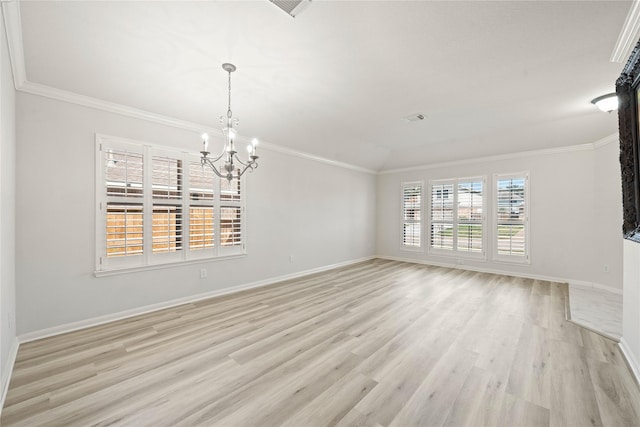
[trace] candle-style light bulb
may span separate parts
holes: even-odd
[[[207,133],[203,133],[202,135],[203,143],[203,151],[206,152],[208,151],[208,141],[209,137]]]
[[[251,155],[254,156],[256,155],[256,148],[258,144],[258,140],[255,138],[253,138],[252,143],[252,148]]]
[[[232,152],[235,151],[234,144],[234,139],[236,135],[236,132],[232,128],[228,130],[228,138],[229,142],[228,143],[228,152]]]

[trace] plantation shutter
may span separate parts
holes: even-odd
[[[154,150],[151,160],[152,186],[152,204],[151,225],[152,254],[171,253],[180,252],[183,248],[183,210],[182,201],[183,173],[182,160],[178,157],[178,153],[164,152],[160,150]]]
[[[484,257],[485,224],[486,216],[484,210],[485,198],[484,189],[486,180],[482,177],[434,181],[430,183],[431,193],[430,224],[430,251],[435,253],[452,254],[473,258]]]
[[[229,181],[226,179],[220,179],[220,244],[221,250],[228,252],[244,248],[243,224],[244,210],[242,203],[243,195],[242,181],[236,178]]]
[[[430,216],[431,222],[431,230],[430,244],[431,248],[446,250],[453,250],[454,228],[454,183],[435,183],[431,185],[431,212]]]
[[[96,276],[110,274],[108,270],[123,270],[154,265],[243,254],[246,246],[245,207],[245,189],[243,179],[220,180],[208,166],[202,166],[200,156],[175,149],[96,134]]]
[[[200,255],[205,255],[208,250],[212,250],[215,246],[215,220],[214,189],[216,180],[216,176],[208,166],[203,166],[200,161],[192,160],[189,165],[189,250],[196,251]]]
[[[133,266],[142,264],[145,249],[144,240],[144,152],[143,147],[132,144],[121,143],[107,146],[99,144],[97,167],[98,172],[97,189],[99,195],[98,214],[99,221],[102,225],[97,232],[99,237],[98,241],[103,245],[99,252],[98,261],[99,268],[105,269],[110,267]]]
[[[478,181],[464,181],[458,182],[457,193],[457,218],[458,222],[457,231],[457,250],[464,252],[483,252],[483,223],[484,219],[483,206],[484,195],[483,194],[483,180]]]
[[[506,177],[498,178],[496,182],[497,199],[496,214],[496,221],[497,225],[496,230],[497,239],[496,252],[498,256],[505,256],[526,259],[527,255],[527,245],[526,238],[527,234],[526,225],[526,186],[527,180],[526,176],[518,176],[514,177]]]
[[[107,257],[116,257],[134,255],[142,255],[144,246],[143,239],[143,206],[140,204],[132,204],[109,202],[106,206],[106,240],[107,244],[106,253]]]
[[[403,219],[402,230],[402,243],[405,248],[421,248],[421,228],[422,206],[422,183],[407,183],[402,185],[402,215]]]

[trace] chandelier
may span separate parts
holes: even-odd
[[[208,141],[209,136],[206,133],[202,135],[203,143],[203,147],[201,161],[202,166],[207,165],[211,168],[216,175],[229,181],[235,178],[240,178],[247,170],[252,171],[258,167],[257,161],[258,157],[256,154],[257,139],[253,139],[252,144],[247,146],[249,160],[244,162],[237,156],[237,152],[235,148],[234,141],[237,133],[238,119],[232,117],[231,102],[231,73],[236,71],[236,66],[229,63],[225,63],[221,66],[228,74],[228,108],[226,116],[220,116],[220,122],[223,126],[222,130],[225,140],[224,146],[220,155],[215,158],[209,158]],[[218,169],[214,164],[224,158],[224,162]]]

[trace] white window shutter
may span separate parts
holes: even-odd
[[[511,176],[499,176],[496,180],[496,256],[499,258],[506,258],[527,260],[527,211],[528,207],[526,194],[527,178],[526,174]]]
[[[434,181],[430,183],[431,192],[430,225],[430,252],[455,255],[476,258],[485,256],[485,227],[486,218],[484,206],[485,202],[485,178],[477,177]]]
[[[96,135],[96,270],[101,271],[216,257],[244,253],[245,242],[244,179],[220,180],[208,166],[202,166],[198,155],[138,142]]]
[[[457,232],[457,250],[461,252],[471,252],[482,253],[484,249],[483,247],[484,237],[484,186],[483,180],[468,180],[458,182],[457,191],[457,227],[455,228]]]
[[[454,246],[453,242],[454,240],[454,183],[446,182],[448,183],[433,183],[431,186],[431,207],[430,218],[431,222],[430,239],[430,247],[442,250],[453,250]]]
[[[217,178],[211,168],[201,164],[200,160],[194,158],[189,163],[189,244],[190,256],[204,257],[205,256],[213,256],[215,252],[216,223],[217,219],[215,204],[216,193],[214,190],[216,187]]]
[[[404,183],[402,186],[402,246],[407,249],[416,249],[421,248],[422,220],[422,184],[418,182],[412,183]]]

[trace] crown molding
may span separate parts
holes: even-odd
[[[559,154],[560,153],[592,150],[601,147],[617,140],[618,134],[613,134],[593,143],[553,148],[520,152],[477,158],[422,165],[412,167],[377,171],[311,154],[264,141],[259,142],[261,149],[297,157],[363,173],[382,175],[472,164],[491,161],[506,160],[533,156]],[[221,130],[196,123],[178,119],[95,98],[39,84],[26,81],[17,89],[23,92],[100,110],[198,133],[206,132],[214,134]],[[251,139],[238,135],[238,140],[249,143]]]
[[[25,81],[17,90],[27,93],[70,103],[138,119],[195,132],[212,132],[214,129],[205,125],[199,124],[162,115],[96,98],[91,97],[60,89],[28,81]]]
[[[215,134],[220,129],[123,105],[28,81],[26,76],[25,59],[23,45],[19,0],[1,0],[2,9],[9,49],[10,59],[14,80],[15,89],[22,92],[49,98],[87,107],[198,133],[205,132]],[[575,151],[580,151],[598,148],[611,142],[617,138],[615,134],[594,143],[572,146],[515,153],[486,157],[423,165],[412,167],[377,171],[293,149],[268,142],[261,141],[260,147],[267,150],[318,162],[363,173],[381,175],[462,165],[482,162]],[[622,39],[627,40],[629,50],[633,47],[640,25],[640,0],[634,0],[615,49],[622,49]],[[250,141],[249,139],[238,135],[239,140]]]
[[[638,0],[634,0],[630,8],[610,58],[610,62],[625,63],[627,60],[633,48],[637,42],[640,31],[640,3]]]
[[[19,0],[15,0],[7,2],[2,1],[2,11],[8,45],[9,56],[15,87],[17,91],[26,81],[25,57],[24,55],[22,33]]]
[[[614,133],[592,143],[594,149],[598,149],[603,147],[611,143],[619,143],[619,135],[618,133]]]
[[[593,143],[512,153],[485,157],[429,164],[410,167],[377,171],[327,158],[260,140],[260,148],[267,150],[318,162],[363,173],[382,175],[472,164],[491,161],[495,161],[543,155],[549,155],[569,152],[593,150],[618,140],[618,134],[612,134]],[[196,123],[178,119],[115,103],[35,83],[25,81],[17,90],[28,93],[100,110],[199,133],[206,132],[214,134],[221,130]],[[238,140],[249,143],[251,139],[238,135]]]
[[[220,132],[220,129],[210,127],[205,125],[178,119],[123,105],[75,93],[28,81],[24,81],[17,90],[27,93],[87,107],[155,123],[198,133],[207,132],[213,134]],[[261,141],[260,148],[326,164],[369,174],[376,174],[377,172],[369,169],[292,149],[275,144]],[[240,141],[248,142],[251,140],[240,135],[236,138]]]
[[[104,111],[198,133],[207,132],[213,134],[220,131],[220,129],[159,114],[79,94],[32,82],[27,80],[23,44],[19,0],[1,0],[3,15],[9,48],[10,60],[14,81],[15,89],[22,92],[49,98]],[[315,155],[270,143],[261,141],[260,148],[338,167],[375,175],[377,171]],[[249,141],[249,139],[238,135],[238,140]]]
[[[341,168],[353,170],[355,171],[374,175],[380,172],[373,170],[350,164],[334,160],[329,159],[286,147],[266,142],[260,141],[259,147],[267,149],[271,151],[277,152],[304,159],[316,161]]]
[[[600,148],[610,143],[618,141],[618,134],[612,134],[595,142],[583,144],[545,149],[525,151],[470,159],[466,159],[447,162],[420,165],[412,167],[384,170],[377,173],[380,175],[384,175],[434,169],[495,161],[508,160],[527,157],[558,154],[562,153],[584,151],[588,151]]]

